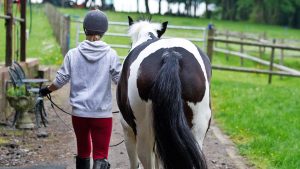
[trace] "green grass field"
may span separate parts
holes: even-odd
[[[247,157],[257,168],[270,169],[295,169],[300,168],[300,102],[299,98],[300,94],[300,79],[296,78],[282,77],[274,76],[273,81],[271,85],[267,85],[268,77],[264,75],[220,71],[214,70],[211,87],[212,97],[213,115],[217,123],[222,129],[235,142],[239,149],[241,154]],[[290,29],[278,26],[257,24],[246,22],[236,22],[222,21],[193,18],[162,16],[153,15],[153,21],[169,21],[169,24],[176,25],[199,26],[206,26],[210,23],[213,23],[217,29],[258,33],[267,32],[268,36],[276,38],[295,38],[300,39],[300,30]],[[60,64],[62,60],[60,49],[55,40],[48,22],[41,8],[35,8],[33,27],[33,31],[28,42],[28,56],[41,58],[41,64]],[[215,53],[213,59],[213,64],[224,65],[239,66],[239,58],[230,57],[228,62],[224,54]],[[108,18],[112,21],[116,21],[127,22],[127,14],[136,19],[139,14],[133,13],[118,13],[107,11]],[[61,9],[62,12],[74,16],[83,17],[86,11],[81,9]],[[180,32],[167,30],[167,36],[184,36],[191,37],[195,36],[195,32]],[[116,38],[106,37],[103,39],[109,43],[116,43],[128,44],[131,42],[126,38]],[[288,64],[294,68],[300,69],[300,59],[288,59]],[[71,24],[71,47],[75,46],[75,38],[76,24]],[[245,67],[267,68],[249,61],[245,61]],[[113,32],[117,31],[126,32],[127,27],[110,27],[109,31]],[[4,52],[3,41],[0,41],[0,61],[4,60],[3,56]],[[119,55],[126,55],[128,50],[118,51]],[[4,40],[4,33],[0,30],[0,38]],[[4,22],[0,20],[0,25]],[[81,41],[85,38],[81,36]],[[264,57],[268,58],[268,53]]]

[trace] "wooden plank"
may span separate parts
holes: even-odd
[[[217,38],[211,38],[210,36],[209,40],[213,40],[215,42],[219,42],[235,44],[241,45],[241,44],[249,46],[266,47],[272,48],[281,49],[291,50],[300,51],[300,48],[299,47],[295,47],[283,45],[266,44],[261,43],[247,42],[243,42],[235,40],[229,40]]]
[[[264,60],[253,56],[248,55],[248,54],[232,51],[227,50],[218,48],[214,48],[214,51],[228,54],[244,58],[245,59],[246,59],[259,63],[263,65],[270,66],[270,65],[269,61]],[[294,69],[281,65],[277,64],[273,64],[274,67],[280,70],[295,74],[300,74],[300,71]]]
[[[216,70],[223,70],[227,71],[242,72],[251,73],[264,74],[268,74],[284,76],[296,77],[300,77],[300,75],[299,74],[295,74],[282,71],[272,71],[266,70],[254,69],[239,67],[222,66],[218,65],[212,65],[212,68]]]

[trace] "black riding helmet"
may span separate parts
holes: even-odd
[[[107,31],[108,27],[108,21],[107,17],[102,11],[98,10],[91,10],[93,11],[89,11],[86,15],[83,22],[83,28],[85,32],[86,35],[101,35],[101,36]]]

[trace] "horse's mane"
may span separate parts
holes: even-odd
[[[147,21],[151,22],[152,18],[152,16],[151,15],[147,16],[149,15],[140,15],[137,20],[138,21]]]
[[[162,28],[161,24],[157,23],[151,23],[151,16],[147,18],[144,17],[146,16],[142,16],[138,19],[139,20],[135,22],[129,27],[128,34],[131,37],[133,44],[137,42],[139,39],[143,38],[147,38],[150,32],[157,36],[157,30],[159,30]]]

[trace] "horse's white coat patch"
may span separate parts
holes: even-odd
[[[204,138],[208,128],[209,123],[211,116],[210,102],[210,98],[209,87],[207,87],[203,98],[202,101],[195,104],[191,102],[188,102],[189,107],[192,109],[193,113],[193,118],[192,122],[193,126],[192,131],[197,140],[199,145],[201,148],[202,150],[203,142]],[[206,80],[206,86],[209,86],[208,82]]]
[[[161,29],[161,24],[155,23],[151,23],[147,21],[139,21],[138,23],[134,24],[129,28],[128,35],[131,36],[132,42],[132,46],[131,50],[135,48],[135,47],[148,40],[149,39],[151,39],[149,35],[150,32],[157,36],[157,32],[156,31]]]

